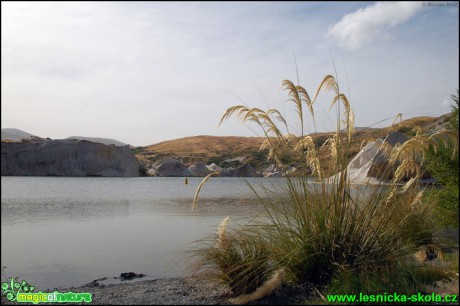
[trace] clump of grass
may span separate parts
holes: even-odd
[[[201,240],[198,247],[193,252],[195,261],[192,267],[195,273],[197,272],[213,281],[215,281],[228,287],[233,297],[250,294],[269,280],[274,271],[270,265],[269,254],[269,246],[265,242],[262,237],[251,232],[247,232],[240,229],[226,229],[228,216],[219,226],[216,236],[206,239]]]
[[[229,108],[222,117],[220,123],[234,115],[240,122],[255,122],[262,130],[266,138],[260,150],[268,149],[268,158],[283,168],[283,156],[292,156],[302,161],[303,175],[286,179],[286,184],[266,187],[262,193],[252,189],[266,210],[247,225],[226,233],[224,241],[221,236],[213,237],[195,250],[197,270],[220,281],[228,286],[234,296],[251,294],[268,281],[276,271],[284,271],[286,282],[311,283],[319,287],[327,286],[349,288],[350,292],[372,292],[382,290],[416,290],[419,285],[442,280],[441,276],[434,273],[432,278],[426,278],[426,273],[413,270],[414,255],[421,246],[433,245],[435,241],[435,232],[431,222],[431,204],[422,202],[423,189],[417,182],[423,174],[424,151],[430,148],[435,148],[454,140],[458,139],[458,132],[442,131],[430,136],[419,134],[404,143],[393,145],[383,141],[379,151],[388,157],[388,166],[383,168],[379,176],[390,180],[381,186],[353,186],[347,174],[347,167],[354,134],[354,114],[347,98],[340,90],[334,76],[328,75],[322,80],[312,100],[304,88],[286,80],[281,82],[296,110],[300,134],[293,134],[287,121],[277,109],[263,110],[240,105]],[[303,124],[309,115],[315,125],[314,103],[322,90],[334,92],[331,107],[337,107],[337,119],[336,132],[318,148],[314,137],[306,135]],[[329,151],[329,168],[334,171],[329,178],[319,157],[319,151]],[[314,173],[319,183],[314,183],[306,176],[310,171]],[[198,189],[193,206],[198,197]]]

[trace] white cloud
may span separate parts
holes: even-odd
[[[358,49],[371,42],[377,39],[388,39],[389,36],[388,29],[393,27],[406,21],[416,14],[422,7],[421,3],[417,2],[379,2],[373,5],[349,14],[345,15],[340,21],[329,28],[328,35],[332,40],[337,42],[340,46],[351,50]]]

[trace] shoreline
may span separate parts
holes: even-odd
[[[43,290],[45,292],[51,292],[58,291],[61,293],[73,292],[74,293],[92,293],[92,301],[89,303],[74,303],[72,304],[89,305],[93,304],[100,305],[191,305],[230,305],[228,301],[228,296],[222,288],[219,288],[212,284],[199,280],[195,277],[168,278],[158,279],[137,279],[114,283],[110,281],[114,279],[105,277],[79,287],[59,288]],[[17,302],[10,302],[3,295],[1,298],[1,304],[17,305]],[[36,293],[41,290],[35,290]]]
[[[56,290],[62,293],[72,292],[75,293],[92,293],[92,303],[74,303],[72,304],[88,305],[92,304],[99,305],[232,305],[229,300],[231,297],[229,293],[225,288],[195,276],[186,276],[188,277],[155,279],[139,280],[113,284],[104,284],[99,283],[100,280],[104,281],[108,278],[102,278],[82,286],[63,289],[54,289],[46,292],[53,292]],[[265,298],[248,304],[251,305],[287,305],[304,304],[311,296],[311,288],[303,287],[287,287],[283,286]],[[18,303],[8,301],[2,295],[1,300],[1,304],[13,305]],[[20,303],[23,304],[33,304],[31,303]]]

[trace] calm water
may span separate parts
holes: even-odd
[[[179,256],[192,242],[215,232],[217,227],[224,217],[230,215],[233,220],[258,214],[262,209],[250,198],[252,193],[242,178],[211,178],[202,189],[197,207],[192,213],[191,206],[195,191],[202,178],[189,178],[189,185],[184,185],[184,178],[73,178],[51,177],[1,177],[1,265],[7,267],[6,276],[16,276],[41,289],[62,288],[82,285],[105,276],[118,276],[123,272],[143,273],[152,278],[175,277],[185,274],[185,266]],[[248,178],[253,186],[281,182],[283,178]]]

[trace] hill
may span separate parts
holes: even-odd
[[[7,140],[15,140],[15,141],[30,137],[35,135],[29,133],[15,128],[4,128],[2,129],[1,130],[1,139],[2,141]]]
[[[232,165],[232,163],[237,163],[236,159],[240,159],[244,156],[244,162],[249,163],[258,168],[268,166],[269,162],[266,162],[266,152],[258,152],[263,141],[263,137],[240,137],[232,136],[228,137],[210,136],[194,136],[161,142],[156,144],[143,147],[138,147],[134,149],[135,154],[143,164],[148,165],[163,158],[173,156],[181,159],[184,163],[189,164],[203,162],[207,164],[214,163],[223,167]],[[420,129],[427,131],[434,129],[445,121],[444,116],[438,117],[416,117],[405,120],[390,127],[382,128],[369,128],[359,127],[355,134],[354,143],[351,149],[350,159],[360,150],[361,142],[368,139],[375,139],[384,137],[391,131],[399,131],[408,135],[415,135],[415,130]],[[331,132],[324,132],[322,133],[310,134],[315,140],[318,147],[322,145],[332,134]],[[319,152],[321,161],[329,158],[325,149]]]
[[[212,136],[194,136],[161,142],[160,143],[144,147],[138,147],[134,150],[139,159],[146,158],[153,161],[165,156],[173,156],[180,157],[186,163],[192,163],[201,162],[210,163],[215,162],[219,159],[231,158],[237,156],[244,156],[256,154],[260,147],[263,141],[262,137]]]
[[[65,138],[68,139],[85,140],[93,142],[100,143],[108,145],[122,146],[126,146],[127,144],[114,139],[103,138],[95,137],[91,137],[75,136],[72,136]]]

